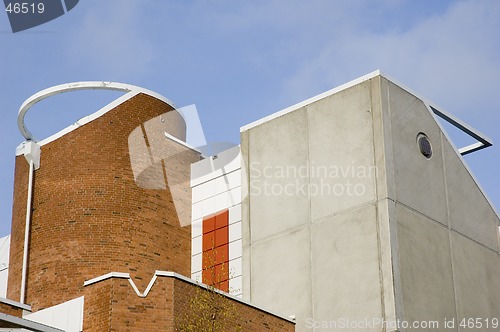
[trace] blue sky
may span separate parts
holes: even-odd
[[[500,206],[500,178],[497,173],[500,163],[499,99],[500,91],[500,1],[365,0],[195,1],[120,0],[82,0],[73,10],[51,22],[20,33],[12,34],[5,12],[0,14],[0,236],[10,233],[15,147],[23,141],[16,124],[18,108],[26,98],[44,88],[72,81],[95,80],[115,81],[139,85],[162,94],[180,106],[196,104],[208,140],[239,143],[239,127],[370,72],[379,69],[492,138],[497,145],[465,157],[466,161],[496,206]],[[54,97],[35,106],[27,116],[28,128],[40,139],[47,137],[116,98],[118,94],[107,92],[79,92]],[[470,142],[454,130],[451,136],[459,147]]]

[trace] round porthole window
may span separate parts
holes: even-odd
[[[426,134],[420,133],[417,136],[417,142],[420,152],[429,160],[432,156],[432,147],[431,143],[429,139]]]

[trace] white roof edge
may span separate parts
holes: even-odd
[[[12,300],[6,298],[0,297],[0,303],[3,303],[20,308],[24,310],[31,311],[31,306],[27,304],[23,304],[19,302]]]
[[[82,126],[98,118],[114,108],[138,94],[140,92],[130,92],[122,96],[109,103],[97,111],[78,120],[73,124],[46,138],[37,143],[41,146],[49,143]]]
[[[130,278],[130,274],[129,273],[115,272],[111,272],[104,275],[99,276],[95,278],[85,281],[84,282],[84,286],[86,286],[105,280],[111,278],[123,278],[127,279]]]
[[[317,95],[298,103],[293,105],[260,119],[243,126],[240,128],[240,132],[242,132],[289,113],[300,108],[322,99],[341,91],[347,89],[365,81],[380,75],[380,76],[384,76],[379,69],[368,74],[364,75],[349,82],[343,84],[327,91]]]
[[[140,93],[146,94],[164,102],[173,108],[177,109],[176,105],[171,101],[165,97],[155,92],[138,86],[115,82],[93,81],[85,81],[83,82],[76,82],[63,84],[51,87],[38,92],[28,98],[21,106],[18,113],[18,127],[22,135],[28,140],[34,140],[33,136],[26,127],[24,122],[24,118],[28,110],[34,105],[42,100],[54,95],[67,92],[82,90],[105,90],[122,91],[126,93],[103,107],[97,111],[79,120],[75,123],[61,130],[55,134],[38,142],[41,145],[47,144],[85,124],[86,124],[98,118],[127,100],[132,98]],[[16,155],[22,154],[22,150],[23,142],[16,150]],[[179,112],[179,113],[184,120],[183,115]]]
[[[168,139],[169,139],[183,146],[200,154],[201,156],[202,152],[200,150],[193,146],[187,143],[166,132],[164,132],[164,136]]]
[[[25,331],[48,332],[65,332],[65,331],[57,328],[40,323],[26,319],[15,316],[9,315],[4,313],[0,313],[0,321],[9,323],[17,325],[7,331],[12,331],[17,330],[20,328]]]

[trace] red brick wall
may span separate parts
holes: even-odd
[[[98,332],[105,331],[173,331],[173,302],[173,286],[171,281],[167,278],[158,278],[154,286],[154,291],[150,292],[146,298],[139,297],[134,290],[127,279],[112,278],[87,286],[85,290],[84,317],[84,331],[94,331]]]
[[[7,299],[8,298],[15,301],[20,301],[20,290],[22,267],[24,240],[26,211],[29,169],[28,161],[22,156],[16,158],[15,164],[14,185],[12,220],[10,249],[8,285]]]
[[[190,299],[204,290],[195,285],[176,278],[159,276],[146,298],[142,298],[137,295],[127,279],[112,278],[87,286],[85,292],[84,332],[117,331],[140,332],[145,331],[180,331],[183,326],[183,317],[196,317],[197,313],[190,304]],[[233,307],[235,315],[224,321],[224,327],[222,331],[244,331],[253,332],[266,331],[289,332],[295,330],[295,324],[273,315],[229,298],[222,298],[221,305]]]
[[[0,313],[6,314],[18,317],[22,317],[23,309],[16,306],[1,302],[0,303]],[[3,327],[1,324],[0,327]]]
[[[153,189],[143,189],[136,184],[131,167],[128,145],[129,134],[144,122],[171,110],[170,106],[151,96],[139,94],[91,122],[43,146],[41,156],[41,168],[35,172],[34,182],[32,223],[30,241],[28,280],[26,292],[26,302],[36,311],[83,295],[83,281],[114,271],[128,272],[141,290],[145,288],[155,270],[170,270],[186,275],[190,273],[190,227],[180,227],[169,190]],[[16,161],[12,233],[9,275],[8,298],[19,300],[25,220],[25,211],[28,170],[27,163],[23,156],[17,156]],[[192,162],[199,160],[198,154],[190,153],[182,157]],[[182,167],[182,171],[189,177],[190,168]]]
[[[288,332],[295,331],[295,324],[267,312],[245,304],[228,297],[222,297],[219,305],[228,308],[227,315],[223,325],[222,331],[229,331],[256,332],[265,331]],[[187,314],[191,317],[197,317],[199,310],[205,310],[202,307],[193,309],[191,304],[193,296],[199,296],[200,287],[181,280],[172,278],[174,285],[174,308],[175,326],[178,331],[182,325],[182,318]]]
[[[86,287],[84,291],[84,318],[83,329],[86,331],[108,331],[110,326],[112,310],[113,288],[113,279],[109,279]]]

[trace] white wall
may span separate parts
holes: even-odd
[[[9,263],[10,243],[10,235],[0,238],[0,297],[6,297],[7,290],[8,274]]]
[[[193,164],[191,174],[192,202],[192,248],[191,279],[202,282],[201,272],[202,268],[202,225],[203,217],[227,209],[229,210],[229,289],[231,294],[241,297],[242,289],[242,255],[241,232],[241,159],[239,146],[220,152],[216,158],[210,157]]]
[[[83,320],[84,296],[62,303],[58,305],[41,310],[34,313],[28,314],[23,317],[24,319],[33,321],[63,330],[67,332],[79,332],[83,330]]]

